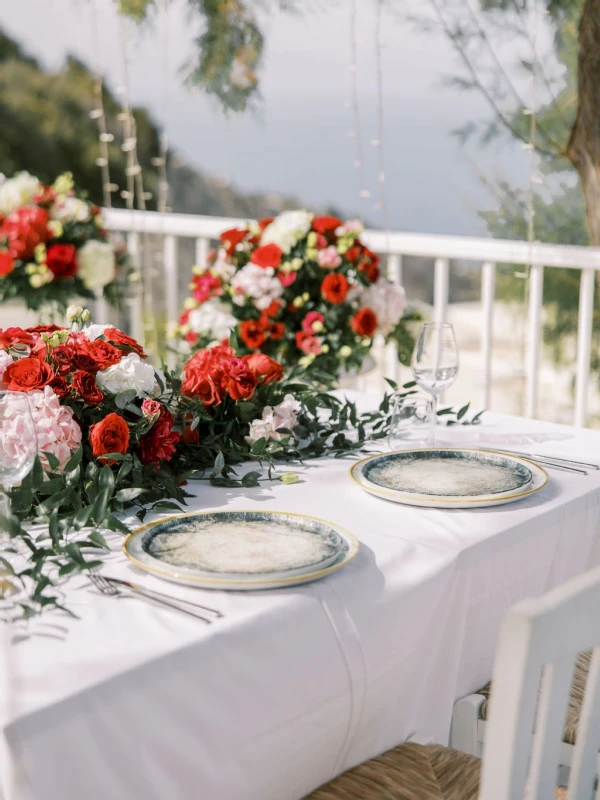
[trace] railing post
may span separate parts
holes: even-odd
[[[196,239],[195,260],[195,264],[201,267],[206,267],[208,253],[209,247],[209,240],[204,237],[199,237]]]
[[[487,409],[490,405],[491,396],[492,364],[493,320],[495,293],[495,285],[496,265],[491,262],[485,262],[482,267],[481,288],[481,295],[483,316],[482,323],[482,346],[483,368],[483,407]]]
[[[133,288],[132,296],[129,301],[131,311],[130,316],[130,331],[132,336],[143,345],[144,343],[143,317],[142,308],[142,282],[139,258],[139,240],[137,232],[132,231],[127,234],[127,247],[135,272],[136,278],[132,284]]]
[[[577,347],[577,362],[574,425],[579,426],[585,426],[587,415],[587,397],[590,368],[593,320],[595,281],[595,271],[591,269],[584,269],[581,273],[578,322]]]
[[[177,321],[179,308],[178,308],[177,241],[174,235],[165,235],[163,242],[163,256],[165,287],[165,302],[167,318],[167,331],[171,324]],[[169,351],[167,355],[167,363],[170,369],[174,369],[176,358],[176,354]]]
[[[435,260],[434,277],[434,321],[443,323],[446,319],[449,289],[449,259],[445,258],[439,258]]]
[[[387,277],[393,282],[402,285],[403,271],[402,255],[400,254],[392,253],[388,255],[387,262]]]
[[[539,364],[541,348],[541,333],[543,290],[543,274],[544,266],[534,265],[530,267],[529,288],[528,332],[527,339],[526,374],[526,390],[525,417],[536,417],[537,408]]]
[[[94,307],[93,322],[100,324],[108,324],[108,310],[106,301],[103,295],[103,289],[99,288],[94,291],[95,296]]]
[[[398,383],[400,375],[400,363],[398,359],[398,349],[396,344],[392,342],[386,346],[385,352],[386,374],[384,377],[388,377]],[[400,254],[392,253],[387,256],[386,270],[388,279],[394,283],[400,286],[402,285],[402,257]]]

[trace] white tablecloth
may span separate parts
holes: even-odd
[[[6,800],[296,800],[337,774],[421,732],[446,742],[454,701],[489,680],[499,625],[508,607],[525,596],[539,594],[595,563],[600,517],[600,472],[582,476],[552,471],[550,485],[522,502],[489,510],[447,511],[404,507],[369,496],[353,486],[347,477],[348,461],[327,459],[300,469],[303,483],[293,486],[270,484],[245,492],[196,484],[192,509],[281,509],[328,518],[352,530],[362,542],[359,555],[346,569],[308,586],[254,594],[210,592],[167,584],[136,571],[118,552],[110,560],[105,573],[138,578],[149,586],[196,598],[225,612],[227,618],[211,626],[136,599],[115,600],[95,593],[81,578],[68,585],[66,601],[81,617],[77,621],[54,615],[34,623],[27,634],[4,628],[0,665],[1,777]],[[490,414],[481,429],[455,434],[511,446],[594,461],[600,455],[600,433]]]

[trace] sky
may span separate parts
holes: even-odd
[[[357,0],[357,74],[364,180],[360,182],[351,108],[350,0],[302,0],[303,14],[288,14],[272,9],[261,16],[268,46],[260,75],[262,98],[256,113],[225,116],[207,96],[184,87],[182,66],[191,52],[198,24],[188,17],[184,0],[173,0],[168,11],[142,29],[126,25],[128,91],[132,104],[148,106],[158,124],[164,126],[169,142],[184,160],[210,174],[229,180],[240,190],[271,191],[296,196],[303,205],[330,203],[352,214],[363,204],[366,220],[383,227],[385,215],[379,207],[378,152],[372,141],[378,138],[375,42],[375,0]],[[381,29],[383,81],[383,145],[387,217],[391,229],[420,232],[485,235],[485,227],[476,212],[495,205],[476,174],[478,168],[490,177],[501,175],[522,186],[528,179],[527,161],[518,145],[463,149],[451,133],[454,128],[488,113],[483,99],[472,93],[460,93],[442,84],[444,78],[459,72],[455,52],[442,36],[420,33],[401,14],[385,9]],[[58,69],[70,52],[106,74],[112,90],[124,86],[123,52],[114,0],[0,0],[0,25],[48,68]],[[394,6],[407,9],[426,0],[404,0]],[[93,4],[96,9],[98,38],[93,35]],[[371,192],[368,198],[359,199],[360,189]]]

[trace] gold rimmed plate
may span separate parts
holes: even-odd
[[[247,511],[207,511],[177,515],[144,525],[131,533],[126,539],[123,548],[128,558],[139,567],[158,576],[175,582],[209,588],[247,591],[286,587],[309,582],[325,576],[345,566],[358,553],[359,543],[353,535],[341,527],[317,518],[284,512],[251,510]]]
[[[510,456],[495,451],[466,448],[440,448],[406,450],[370,456],[354,464],[350,470],[350,477],[364,490],[374,495],[403,504],[427,507],[448,508],[466,508],[491,507],[517,501],[543,488],[549,480],[548,474],[543,468],[527,459]]]

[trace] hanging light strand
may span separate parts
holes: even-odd
[[[361,131],[357,73],[357,31],[356,27],[357,7],[357,0],[352,0],[350,15],[350,38],[351,60],[350,68],[351,80],[351,103],[353,118],[353,128],[348,135],[355,140],[355,149],[356,157],[353,166],[358,170],[359,182],[359,200],[360,220],[364,221],[364,199],[369,197],[370,193],[365,187],[365,173]]]
[[[386,183],[384,148],[384,110],[383,87],[382,47],[381,34],[382,12],[382,0],[376,0],[375,37],[376,76],[377,86],[377,138],[371,142],[377,149],[379,199],[373,210],[381,210],[383,222],[388,238],[388,251],[390,233],[388,212],[386,198]]]
[[[94,90],[94,107],[89,116],[97,121],[99,140],[99,156],[96,160],[96,164],[100,169],[101,173],[103,206],[110,209],[112,205],[111,193],[118,190],[118,186],[111,183],[110,175],[109,144],[115,137],[108,131],[103,101],[103,79],[101,67],[101,60],[99,26],[96,4],[95,0],[90,0],[91,6],[92,32],[92,40],[95,76]]]
[[[171,210],[169,206],[168,157],[168,135],[166,129],[166,122],[169,117],[169,83],[170,71],[169,48],[169,14],[170,4],[169,0],[164,0],[163,11],[163,19],[160,29],[162,34],[161,43],[161,107],[163,123],[159,141],[159,156],[152,161],[158,170],[158,187],[157,208],[159,212],[166,212]]]

